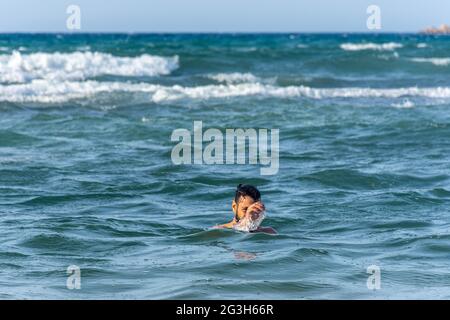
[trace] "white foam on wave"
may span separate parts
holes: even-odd
[[[334,98],[396,98],[412,96],[432,98],[450,98],[450,87],[425,88],[411,87],[406,88],[386,89],[358,88],[353,87],[347,88],[313,88],[305,86],[295,86],[281,87],[257,83],[243,83],[245,84],[221,85],[214,85],[194,87],[183,87],[179,86],[165,87],[160,86],[153,94],[152,99],[155,102],[160,102],[184,98],[195,99],[227,98],[243,96],[256,96],[280,98],[292,98],[303,97],[315,99]]]
[[[412,108],[416,105],[413,102],[408,99],[404,99],[401,103],[393,103],[392,106],[398,108]]]
[[[217,82],[230,84],[235,83],[254,82],[258,82],[259,78],[250,73],[242,73],[237,72],[233,73],[223,73],[213,74],[207,75],[207,78],[217,81]]]
[[[446,66],[450,65],[450,58],[412,58],[411,61],[422,63],[430,63],[437,66]]]
[[[403,45],[398,43],[392,42],[388,42],[390,43],[380,43],[382,44],[374,43],[345,43],[340,45],[340,49],[347,51],[358,51],[366,50],[387,51],[392,51],[396,49],[404,47],[403,46]]]
[[[257,230],[266,216],[264,211],[261,213],[254,219],[248,214],[241,220],[236,224],[232,228],[239,231],[248,232],[249,232]]]
[[[0,85],[0,101],[16,102],[61,103],[76,99],[84,99],[93,97],[98,94],[107,93],[107,94],[127,92],[148,94],[148,99],[156,103],[185,99],[201,100],[214,99],[223,99],[236,97],[253,96],[280,98],[308,98],[315,99],[338,98],[402,98],[417,97],[439,99],[450,99],[450,87],[441,87],[421,88],[417,87],[395,88],[359,88],[355,87],[341,88],[313,88],[305,86],[293,86],[281,87],[267,84],[255,83],[227,84],[187,87],[178,85],[168,86],[144,83],[87,81],[79,82],[66,81],[62,82],[49,82],[45,80],[35,80],[30,83],[9,85]]]
[[[107,53],[93,52],[53,53],[42,53],[22,54],[15,50],[11,55],[0,55],[0,83],[23,83],[38,79],[57,81],[65,81],[82,80],[93,77],[105,75],[128,76],[150,76],[167,75],[178,67],[178,56],[172,57],[162,57],[145,54],[137,57],[118,57]]]

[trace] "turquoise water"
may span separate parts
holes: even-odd
[[[232,35],[10,35],[0,35],[0,262],[0,298],[120,299],[330,299],[449,298],[450,206],[450,38],[415,35],[278,34]],[[280,130],[280,170],[275,176],[261,176],[259,165],[173,165],[170,156],[174,144],[169,137],[176,128],[192,129],[194,120],[201,120],[206,128],[274,128]],[[280,232],[277,236],[208,229],[232,219],[231,202],[237,183],[250,183],[259,187],[268,212],[264,225],[272,226]],[[81,290],[68,290],[66,285],[68,265],[81,267]],[[381,290],[369,290],[366,284],[370,264],[381,268]]]

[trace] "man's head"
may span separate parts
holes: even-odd
[[[235,215],[235,220],[238,221],[244,218],[246,214],[248,208],[257,202],[261,201],[261,195],[259,191],[256,187],[250,185],[240,184],[237,187],[235,194],[235,197],[232,203],[232,208]]]

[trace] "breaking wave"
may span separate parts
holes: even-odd
[[[446,66],[450,65],[450,58],[412,58],[411,61],[422,63],[430,63],[437,66]]]
[[[450,98],[450,87],[421,88],[417,87],[393,88],[359,88],[355,87],[341,88],[314,88],[306,86],[291,86],[283,87],[258,83],[250,83],[210,85],[191,87],[177,85],[169,86],[145,83],[115,82],[101,82],[92,80],[81,82],[49,82],[45,80],[35,80],[30,83],[24,84],[0,85],[0,101],[17,102],[60,103],[75,99],[88,98],[103,93],[126,92],[149,94],[149,100],[157,103],[182,99],[198,99],[203,100],[215,98],[227,98],[249,96],[256,96],[280,98],[291,98],[302,97],[314,99],[333,98],[406,98],[411,97],[434,98]]]
[[[169,74],[179,66],[179,61],[178,56],[170,57],[162,57],[145,54],[137,57],[118,57],[107,53],[93,52],[51,53],[42,53],[22,54],[15,50],[12,54],[6,55],[0,55],[0,83],[24,83],[38,79],[58,81],[68,81],[81,80],[104,75],[129,76],[156,76]]]
[[[384,43],[380,44],[374,43],[348,43],[342,44],[341,43],[340,48],[346,51],[358,51],[366,50],[387,51],[392,51],[396,49],[404,47],[403,46],[403,45],[398,43],[392,42],[388,42],[390,43]]]
[[[208,75],[207,77],[218,82],[230,84],[233,83],[256,82],[260,79],[259,78],[250,73],[242,73],[237,72],[233,73],[223,73]]]

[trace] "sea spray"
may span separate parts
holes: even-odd
[[[257,230],[266,216],[264,211],[259,214],[248,214],[236,224],[232,228],[239,231],[249,232]]]

